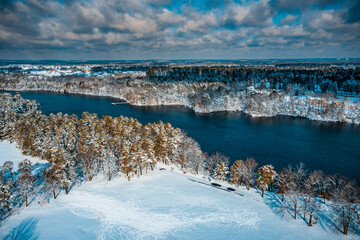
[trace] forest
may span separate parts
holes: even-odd
[[[89,75],[61,75],[51,75],[57,71],[53,69],[42,75],[36,75],[26,72],[0,73],[0,90],[11,91],[48,91],[69,94],[79,94],[114,97],[123,100],[132,105],[142,106],[181,105],[189,108],[198,113],[206,113],[222,111],[240,111],[254,117],[270,117],[280,115],[296,116],[321,121],[344,122],[360,124],[360,71],[358,67],[312,65],[272,67],[268,66],[258,67],[215,67],[211,66],[153,67],[144,72],[120,72],[104,75],[97,75],[98,68],[91,70]]]
[[[147,70],[147,77],[149,81],[160,82],[182,82],[197,83],[222,82],[227,83],[242,82],[246,82],[258,89],[273,89],[286,91],[295,88],[299,94],[309,91],[316,93],[328,93],[348,95],[355,95],[360,93],[360,67],[350,68],[345,68],[337,66],[315,65],[292,65],[283,67],[279,66],[247,67],[198,67],[194,66],[184,67],[155,67]]]
[[[319,217],[326,212],[332,216],[329,220],[334,226],[334,230],[346,235],[350,232],[359,235],[360,225],[359,210],[360,192],[359,185],[354,181],[338,175],[328,175],[319,170],[308,171],[302,163],[278,171],[270,164],[260,166],[252,156],[244,160],[237,160],[230,166],[228,157],[220,153],[209,155],[201,150],[199,144],[182,130],[172,127],[170,123],[157,122],[143,125],[135,119],[122,116],[117,117],[103,116],[99,117],[95,114],[83,113],[81,117],[59,113],[47,115],[43,115],[37,102],[24,99],[19,95],[0,94],[0,140],[14,141],[24,154],[46,160],[42,170],[34,173],[32,163],[26,159],[20,162],[16,172],[12,161],[6,161],[0,169],[0,200],[1,222],[21,208],[27,207],[35,197],[43,194],[45,199],[56,198],[60,192],[69,193],[73,186],[92,179],[97,175],[103,174],[109,182],[116,177],[131,179],[148,173],[159,163],[173,166],[179,169],[185,174],[203,175],[216,182],[228,182],[237,187],[244,186],[248,189],[255,188],[263,198],[267,192],[276,194],[282,200],[275,204],[279,210],[278,214],[289,214],[310,227],[323,219]]]

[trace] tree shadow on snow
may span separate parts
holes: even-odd
[[[13,229],[5,236],[4,240],[24,240],[22,239],[31,240],[37,240],[40,234],[37,231],[37,225],[39,220],[35,218],[31,217],[33,218],[28,218],[22,221],[18,226]]]
[[[280,217],[285,217],[286,213],[287,214],[293,215],[289,212],[289,207],[287,202],[286,201],[282,202],[281,199],[281,198],[278,194],[266,192],[264,195],[264,200],[265,204],[269,206],[272,211],[277,215],[282,216]]]

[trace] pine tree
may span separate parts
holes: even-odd
[[[48,168],[44,170],[44,175],[45,181],[47,188],[48,189],[52,191],[54,199],[56,199],[56,191],[60,188],[61,184],[61,181],[63,176],[63,172],[61,168],[61,166],[58,162],[58,164],[51,164]]]
[[[75,161],[72,159],[67,159],[62,163],[62,167],[61,184],[64,188],[65,189],[65,193],[68,194],[70,189],[75,181],[76,181],[77,174],[77,170],[75,165]]]
[[[215,169],[214,178],[220,181],[225,181],[227,176],[229,173],[228,168],[224,162],[221,162],[217,164]]]
[[[264,191],[268,189],[269,185],[273,182],[274,182],[275,178],[277,175],[277,174],[275,171],[273,166],[271,165],[264,165],[258,169],[258,176],[259,174],[258,181],[258,186],[260,186],[262,190],[262,198],[264,195]]]
[[[31,163],[29,160],[25,159],[26,160],[22,160],[19,164],[19,170],[20,175],[17,180],[19,185],[20,191],[22,195],[23,203],[24,201],[27,208],[28,204],[28,199],[31,194],[31,192],[33,188],[35,180],[35,178],[31,173]]]
[[[111,180],[112,176],[116,174],[118,171],[117,160],[115,156],[111,150],[110,152],[108,148],[105,152],[104,162],[103,166],[104,170],[104,175],[107,176],[109,182]]]
[[[243,161],[242,160],[238,160],[234,162],[230,169],[230,180],[232,184],[241,185],[242,181],[243,182],[246,175],[246,168]]]
[[[6,213],[10,212],[12,205],[13,196],[12,192],[13,184],[11,181],[3,181],[1,178],[0,181],[0,210],[2,214],[0,215],[5,216]]]
[[[207,159],[207,169],[210,175],[213,175],[218,164],[222,162],[226,164],[224,165],[228,165],[229,163],[229,158],[223,154],[218,152],[217,152],[213,154]]]
[[[8,173],[10,176],[13,181],[13,171],[12,173],[13,167],[13,162],[11,161],[5,161],[2,167],[2,170],[5,176]]]
[[[156,160],[154,150],[154,142],[150,139],[145,139],[141,144],[142,151],[144,152],[145,158],[145,164],[146,174],[148,170],[148,167],[149,165],[152,171],[153,169],[156,164]]]

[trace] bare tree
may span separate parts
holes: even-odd
[[[334,207],[337,214],[338,223],[342,229],[344,235],[347,235],[351,225],[352,224],[358,223],[359,219],[359,215],[358,214],[360,201],[359,196],[360,191],[359,188],[354,181],[350,181],[344,178],[338,178],[337,187],[333,195],[333,198],[335,202]]]
[[[279,173],[276,178],[275,186],[277,187],[277,191],[276,192],[277,194],[281,194],[282,198],[282,202],[284,201],[284,197],[287,193],[288,189],[288,184],[290,181],[291,175],[288,169],[282,169]]]
[[[313,221],[314,215],[314,214],[318,212],[320,207],[320,206],[317,200],[315,199],[316,195],[319,191],[321,182],[323,178],[323,173],[320,171],[312,171],[307,177],[304,182],[303,195],[303,207],[304,219],[306,222],[306,215],[309,214],[309,220],[308,225],[311,226],[316,222]]]
[[[304,178],[306,175],[306,171],[303,163],[300,163],[300,164],[294,167],[290,165],[287,170],[289,172],[290,176],[290,180],[287,185],[287,190],[288,188],[287,194],[289,197],[292,204],[291,208],[294,212],[294,219],[298,218],[297,217],[298,205],[301,193],[301,189],[303,182]]]
[[[254,171],[258,164],[255,160],[255,159],[251,157],[252,158],[247,158],[245,162],[244,163],[245,166],[247,171],[246,170],[246,175],[245,180],[246,178],[247,189],[250,190],[250,184],[252,183],[254,175]]]

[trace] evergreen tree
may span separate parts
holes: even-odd
[[[277,174],[275,171],[273,166],[271,165],[264,165],[258,169],[258,176],[259,174],[258,181],[258,186],[260,186],[262,190],[262,198],[264,195],[264,191],[268,189],[269,185],[273,182],[274,182],[275,178],[277,175]]]
[[[68,194],[70,189],[75,181],[76,181],[77,175],[77,170],[75,165],[75,161],[72,159],[66,159],[62,164],[61,168],[62,170],[61,180],[61,184],[64,188],[65,189],[65,193]]]
[[[31,173],[31,163],[29,160],[25,159],[26,160],[22,160],[19,164],[19,170],[20,175],[17,180],[18,182],[19,187],[22,197],[24,203],[25,201],[26,208],[28,205],[28,199],[32,192],[35,180],[35,178]]]
[[[111,150],[110,152],[108,148],[105,152],[104,162],[103,166],[104,170],[104,175],[107,176],[109,182],[111,180],[112,176],[116,174],[118,171],[117,159]]]
[[[227,176],[229,173],[228,168],[224,162],[221,162],[217,164],[215,169],[214,178],[220,181],[225,181]]]
[[[63,176],[63,172],[61,168],[61,166],[58,162],[58,164],[52,164],[46,169],[45,169],[43,173],[44,173],[45,182],[48,190],[52,191],[54,199],[56,199],[56,191],[59,190],[59,189],[61,185],[61,181]]]
[[[3,181],[3,179],[0,179],[0,211],[2,216],[5,216],[6,213],[10,212],[10,211],[12,207],[13,194],[12,193],[13,183],[10,181]]]
[[[243,161],[242,160],[238,160],[234,162],[230,169],[230,180],[232,184],[241,185],[242,181],[243,182],[246,175],[246,168]]]
[[[2,170],[5,176],[8,173],[10,176],[13,181],[13,171],[12,173],[13,167],[13,162],[11,161],[5,161],[2,167]]]

